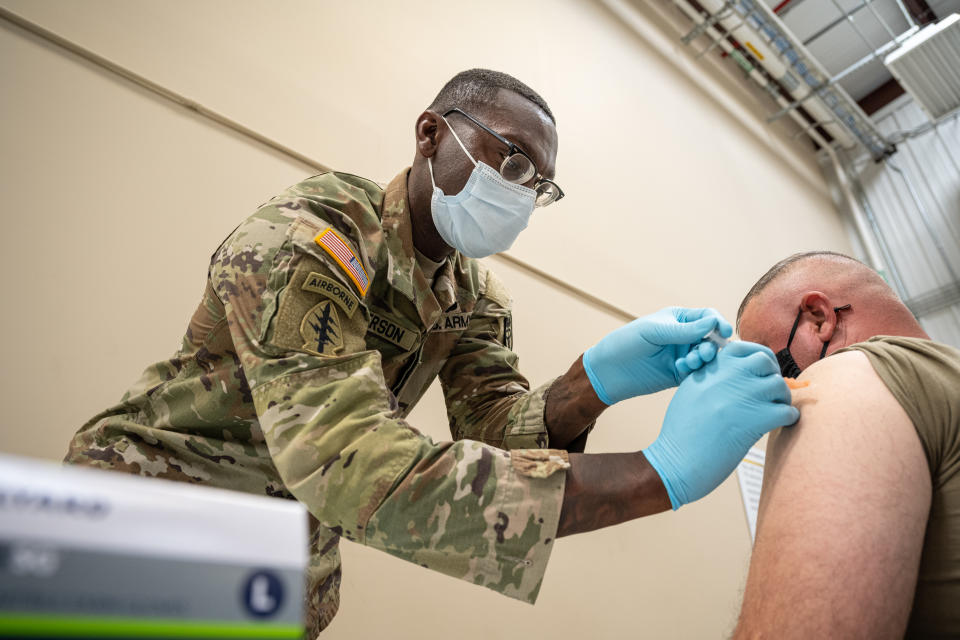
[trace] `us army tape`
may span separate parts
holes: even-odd
[[[303,609],[308,527],[305,509],[295,502],[90,469],[62,468],[53,464],[0,455],[0,637],[86,638],[97,637],[149,638],[300,638],[303,632]]]

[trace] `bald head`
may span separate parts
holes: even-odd
[[[883,290],[883,296],[896,296],[879,274],[859,261],[840,253],[826,251],[796,253],[782,260],[769,269],[753,286],[742,301],[737,314],[738,327],[746,308],[755,299],[766,293],[766,297],[791,291],[806,285],[816,289],[828,288],[837,294],[848,294],[851,288],[866,287]]]
[[[792,255],[773,266],[750,290],[740,306],[737,317],[738,331],[743,339],[758,342],[778,351],[786,346],[793,323],[800,317],[791,351],[802,369],[818,359],[824,343],[829,343],[828,353],[876,335],[912,335],[926,337],[913,316],[879,274],[862,263],[848,256],[832,252],[811,252]],[[837,308],[850,305],[849,309],[838,312]]]

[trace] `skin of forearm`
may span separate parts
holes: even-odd
[[[566,373],[555,381],[546,396],[545,420],[552,448],[563,449],[587,429],[607,407],[597,396],[583,367],[582,356],[577,359]]]
[[[567,471],[566,483],[558,530],[558,537],[594,530],[671,509],[671,502],[662,481],[642,452],[629,453],[587,454],[570,454],[569,458],[571,466]]]

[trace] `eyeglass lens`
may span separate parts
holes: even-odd
[[[545,206],[553,202],[560,197],[560,193],[559,188],[554,184],[550,182],[543,182],[536,186],[536,194],[535,205],[540,207]]]
[[[505,158],[500,167],[500,174],[507,180],[516,184],[522,184],[533,178],[535,174],[535,168],[530,160],[525,156],[519,153],[513,153]]]
[[[513,153],[504,159],[500,167],[500,174],[509,181],[516,184],[524,184],[533,178],[536,173],[536,169],[531,160],[521,153]],[[536,185],[535,189],[537,193],[535,203],[539,207],[545,206],[556,200],[560,194],[558,187],[552,183],[544,181]]]

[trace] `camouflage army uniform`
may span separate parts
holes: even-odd
[[[72,441],[66,462],[300,500],[312,514],[308,628],[319,632],[337,612],[340,576],[339,537],[372,546],[406,560],[532,603],[536,598],[556,534],[565,479],[567,452],[550,449],[543,417],[547,384],[531,392],[511,348],[511,304],[502,283],[479,262],[454,254],[437,273],[432,288],[415,260],[404,170],[385,190],[371,182],[348,174],[328,173],[307,179],[261,207],[228,237],[212,257],[205,293],[175,357],[151,366],[118,405],[89,420]],[[434,443],[403,420],[437,375],[443,386],[454,443]]]

